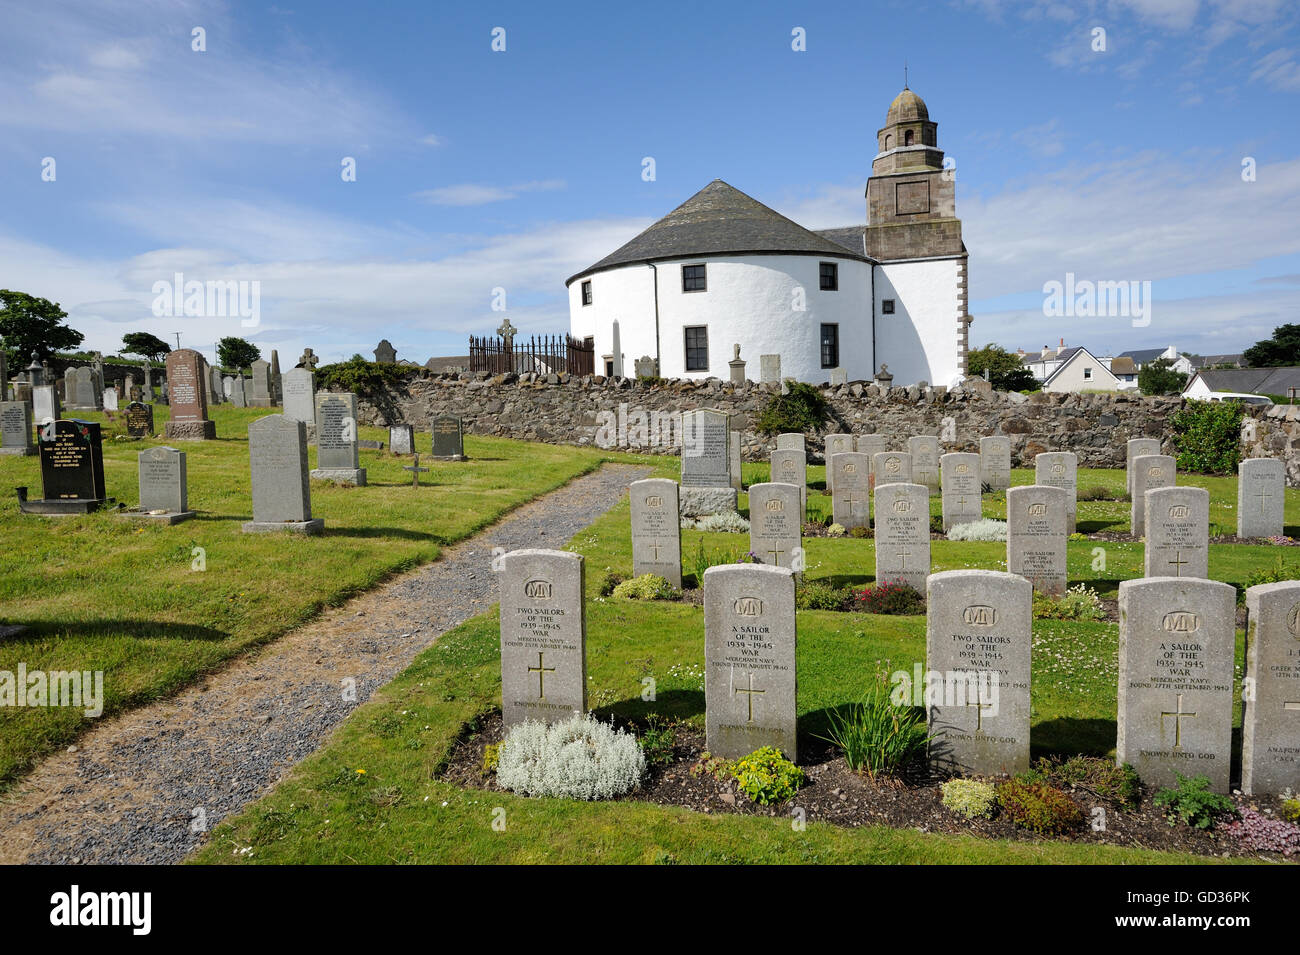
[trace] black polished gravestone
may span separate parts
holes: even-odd
[[[20,512],[29,514],[58,515],[84,514],[97,510],[108,503],[105,488],[100,425],[94,421],[60,420],[38,430],[38,450],[40,458],[44,497],[40,500],[23,500],[20,494]]]
[[[452,461],[464,461],[463,435],[461,419],[450,415],[443,415],[434,418],[431,423],[432,441],[432,456],[435,460]]]
[[[132,401],[126,408],[125,417],[128,436],[133,439],[147,438],[154,434],[154,418],[152,405],[145,404],[139,401]]]

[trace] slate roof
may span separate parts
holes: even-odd
[[[1300,367],[1268,367],[1270,368],[1210,369],[1198,371],[1188,380],[1188,386],[1199,377],[1211,391],[1271,395],[1286,395],[1290,387],[1300,388]]]
[[[1129,374],[1136,374],[1138,370],[1134,361],[1131,357],[1125,356],[1119,356],[1111,360],[1110,370],[1114,375]]]
[[[565,286],[592,273],[624,265],[680,258],[753,253],[775,253],[820,255],[868,260],[861,251],[855,252],[838,242],[803,227],[717,178],[672,211],[615,251],[567,280]]]
[[[1206,368],[1213,369],[1215,365],[1228,364],[1241,368],[1246,365],[1243,354],[1222,354],[1220,355],[1191,356],[1192,365],[1197,369]]]
[[[1135,363],[1140,365],[1148,363],[1157,359],[1165,352],[1166,348],[1155,348],[1151,349],[1132,350],[1121,353],[1118,357],[1124,357],[1131,358]]]
[[[859,225],[818,230],[814,230],[815,234],[826,238],[859,255],[865,255],[865,234],[867,225]]]

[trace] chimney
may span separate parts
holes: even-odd
[[[1040,358],[1045,359],[1052,355],[1052,351],[1049,346],[1045,344],[1042,348]]]
[[[1022,347],[1017,349],[1017,356],[1022,359],[1025,357],[1026,353]]]
[[[1059,356],[1065,349],[1063,336],[1060,340],[1056,353]]]

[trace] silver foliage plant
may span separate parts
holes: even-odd
[[[1008,537],[1007,522],[987,518],[976,521],[953,526],[947,533],[947,539],[955,541],[1006,541]]]
[[[566,720],[549,725],[530,720],[512,728],[506,736],[499,751],[497,781],[502,787],[522,794],[588,800],[614,798],[638,788],[646,769],[644,753],[635,736],[587,715],[576,715]]]
[[[686,518],[681,521],[681,528],[689,530],[693,529],[710,532],[748,533],[750,529],[750,522],[736,512],[724,512],[705,516],[697,519]]]

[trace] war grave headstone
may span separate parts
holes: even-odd
[[[1300,581],[1287,581],[1249,587],[1245,593],[1248,618],[1246,675],[1250,692],[1244,692],[1242,775],[1242,791],[1246,794],[1300,792]]]
[[[251,364],[251,391],[246,394],[247,405],[251,407],[272,407],[272,393],[271,366],[269,362],[259,358]]]
[[[955,570],[930,575],[927,584],[927,669],[931,677],[926,689],[931,766],[946,771],[987,775],[1021,773],[1029,768],[1030,734],[1032,584],[1017,574],[983,570]]]
[[[798,760],[796,729],[796,646],[795,579],[791,569],[761,564],[738,564],[711,566],[704,573],[706,639],[705,656],[706,747],[710,753],[729,759],[741,757],[765,746],[773,746],[794,762]]]
[[[1010,439],[1004,436],[997,435],[980,438],[980,479],[983,486],[993,491],[1007,489],[1010,485],[1011,460],[1010,455]]]
[[[248,381],[242,377],[234,377],[231,382],[231,391],[230,398],[233,405],[240,408],[248,407]]]
[[[150,437],[154,434],[154,423],[153,406],[137,401],[133,401],[125,408],[125,420],[128,437],[135,439],[140,439]]]
[[[743,480],[742,463],[743,459],[742,436],[741,431],[731,430],[730,435],[730,462],[731,486],[738,492],[743,491]]]
[[[1051,596],[1061,596],[1067,588],[1067,533],[1068,493],[1062,488],[1037,485],[1011,487],[1007,491],[1008,537],[1007,542],[1007,571],[1029,579],[1035,591]]]
[[[306,429],[304,424],[279,414],[271,414],[258,419],[248,426],[253,513],[253,520],[242,525],[242,530],[247,533],[285,531],[319,535],[324,530],[324,520],[311,516]]]
[[[925,485],[931,496],[938,496],[940,488],[939,475],[940,444],[937,436],[925,435],[918,435],[908,438],[908,450],[912,457],[912,480],[916,483]]]
[[[856,527],[870,528],[870,480],[868,455],[856,452],[832,454],[827,472],[832,476],[832,512],[833,522],[842,526],[847,532]]]
[[[431,422],[432,442],[432,455],[435,460],[450,461],[461,461],[465,459],[463,443],[463,433],[462,422],[459,417],[448,415],[441,415],[433,418]]]
[[[1133,484],[1134,464],[1137,457],[1152,455],[1161,455],[1161,440],[1157,438],[1133,438],[1126,441],[1126,492],[1133,495]]]
[[[902,583],[924,594],[931,561],[930,537],[929,493],[925,485],[910,483],[889,483],[876,486],[875,499],[875,584]]]
[[[95,422],[72,419],[57,421],[37,428],[43,492],[42,500],[26,500],[20,491],[19,506],[22,513],[58,516],[90,513],[109,503],[106,493],[102,454],[101,426]]]
[[[777,436],[776,450],[793,450],[806,451],[806,442],[805,435],[799,431],[795,433],[782,433]]]
[[[310,472],[311,478],[364,487],[367,482],[367,470],[359,466],[359,453],[357,437],[357,396],[353,393],[319,392],[315,397],[317,468]]]
[[[283,395],[283,413],[286,417],[309,424],[308,433],[310,441],[314,427],[316,411],[314,376],[310,370],[303,368],[294,368],[282,375]]]
[[[0,454],[27,456],[36,453],[33,438],[32,406],[26,402],[20,401],[2,401],[0,405]]]
[[[188,508],[186,453],[175,448],[160,446],[138,452],[138,463],[139,508],[120,512],[123,517],[154,521],[172,525],[193,517],[195,513]]]
[[[1175,771],[1187,776],[1207,776],[1214,792],[1227,793],[1229,784],[1234,678],[1235,588],[1223,582],[1193,578],[1155,577],[1119,582],[1119,655],[1117,765],[1130,764],[1149,787],[1176,786]]]
[[[1132,499],[1130,507],[1131,534],[1136,537],[1145,536],[1145,495],[1147,491],[1158,488],[1176,486],[1176,460],[1171,456],[1157,455],[1135,457],[1131,474],[1131,487]]]
[[[912,460],[910,454],[906,452],[886,451],[875,452],[872,461],[872,473],[874,477],[874,483],[877,488],[883,484],[892,483],[912,483]]]
[[[855,442],[853,434],[835,433],[826,435],[824,441],[824,462],[826,469],[826,491],[830,494],[833,490],[833,483],[830,463],[833,455],[841,453],[855,453]]]
[[[1163,487],[1146,492],[1144,522],[1145,532],[1144,577],[1183,577],[1208,578],[1209,494],[1207,489],[1191,487]]]
[[[1077,527],[1077,455],[1072,452],[1042,452],[1035,457],[1035,483],[1041,486],[1058,487],[1067,491],[1067,534],[1075,534]]]
[[[954,526],[981,520],[982,513],[980,454],[964,452],[951,452],[941,456],[940,463],[942,486],[942,505],[943,527],[945,533]]]
[[[1284,532],[1284,495],[1286,480],[1284,461],[1276,458],[1249,458],[1240,462],[1238,470],[1238,511],[1237,536],[1241,538],[1265,538],[1282,536]]]
[[[672,587],[680,589],[682,585],[681,560],[681,532],[678,501],[679,497],[677,482],[667,479],[645,479],[632,482],[629,488],[630,498],[634,577],[649,573],[664,577]]]
[[[792,484],[800,487],[801,505],[801,517],[806,515],[807,489],[807,472],[806,453],[801,449],[782,449],[778,448],[770,454],[770,482]]]
[[[586,623],[584,599],[584,560],[581,555],[558,550],[526,549],[508,552],[500,558],[500,637],[503,722],[507,728],[526,721],[555,722],[586,712]]]
[[[708,408],[682,412],[682,431],[680,499],[682,516],[690,517],[736,511],[737,491],[732,485],[729,414]]]
[[[103,409],[106,411],[111,411],[115,412],[119,410],[119,395],[116,386],[105,389],[103,392]]]
[[[414,429],[412,425],[406,424],[391,425],[389,429],[389,444],[390,452],[396,455],[405,455],[414,453],[415,447]]]
[[[207,401],[208,379],[205,361],[199,353],[190,349],[179,349],[168,353],[166,364],[170,398],[170,419],[165,426],[164,436],[169,440],[210,440],[216,437],[215,423],[207,418]]]
[[[875,477],[874,464],[874,456],[878,453],[889,450],[889,437],[881,433],[857,434],[855,441],[855,451],[867,454],[872,477]]]
[[[802,489],[795,484],[783,483],[759,483],[749,488],[750,550],[764,564],[789,568],[798,572],[802,570]]]

